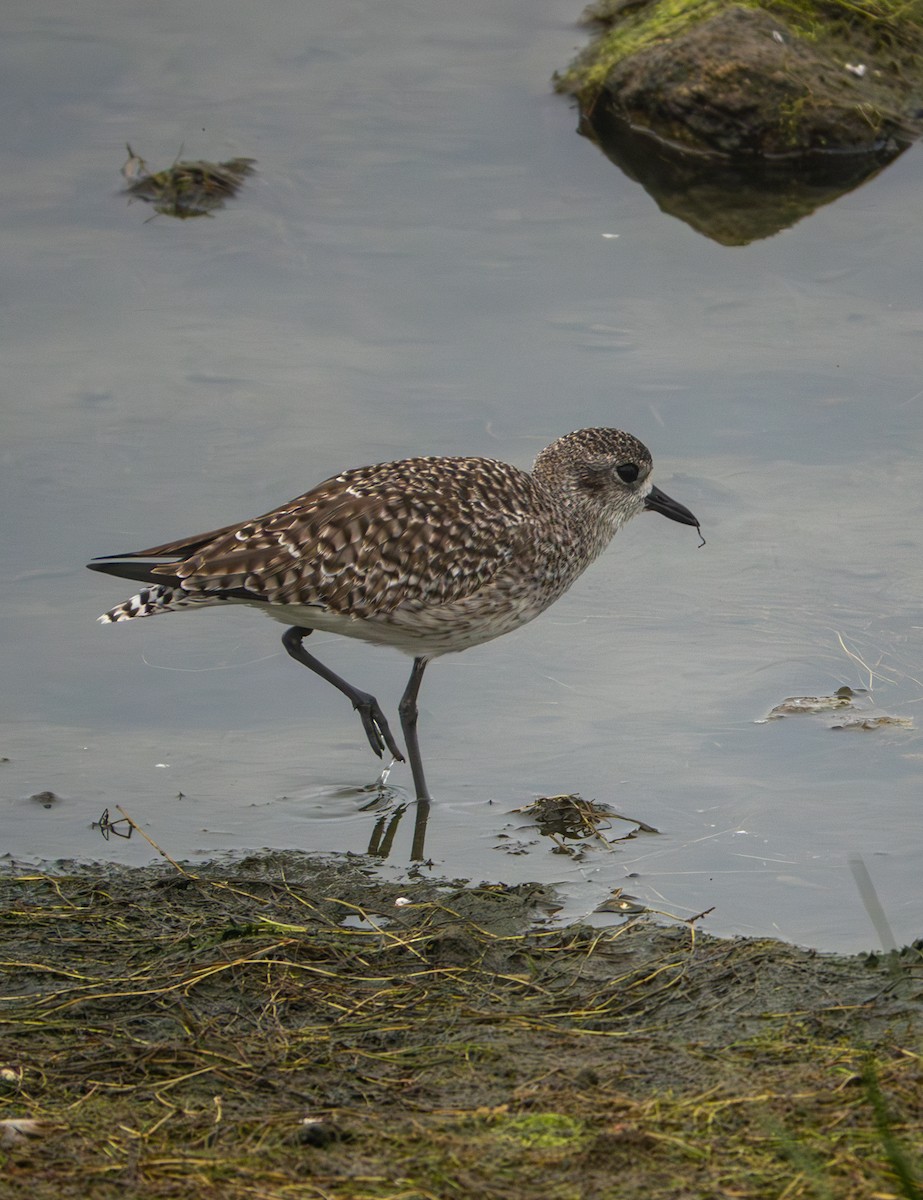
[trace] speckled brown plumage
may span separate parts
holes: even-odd
[[[311,630],[320,629],[402,649],[421,662],[492,639],[534,618],[563,594],[629,518],[647,508],[697,527],[694,516],[650,484],[651,456],[632,435],[613,429],[584,429],[560,439],[540,453],[531,472],[485,458],[419,457],[346,471],[257,519],[89,564],[95,569],[144,581],[148,587],[100,617],[101,622],[122,622],[163,612],[232,603],[247,603],[296,628],[299,637],[286,636],[288,652],[316,671],[319,664],[298,646]],[[375,737],[362,717],[374,749],[396,748],[375,712]],[[356,696],[376,702],[320,668],[362,710]],[[139,559],[169,559],[156,565]]]

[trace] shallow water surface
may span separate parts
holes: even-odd
[[[93,619],[133,589],[84,571],[86,560],[259,514],[344,467],[415,453],[482,453],[525,465],[556,435],[587,424],[627,427],[653,449],[658,484],[698,515],[709,544],[697,550],[694,531],[649,515],[632,523],[564,600],[523,631],[429,667],[421,699],[421,732],[434,804],[426,834],[427,870],[477,879],[557,883],[570,918],[592,911],[616,887],[681,916],[709,909],[708,930],[776,935],[830,949],[878,945],[848,863],[862,857],[899,944],[920,935],[921,745],[918,730],[835,731],[818,716],[761,722],[784,697],[866,687],[869,711],[916,718],[921,696],[921,459],[920,153],[914,149],[869,184],[775,238],[743,248],[718,247],[670,217],[574,132],[575,115],[548,85],[582,37],[564,3],[272,5],[37,4],[0,16],[6,122],[0,132],[4,389],[0,484],[3,512],[2,852],[26,860],[73,857],[145,862],[155,853],[141,839],[103,841],[90,823],[119,804],[175,859],[264,846],[366,852],[409,796],[409,771],[396,766],[383,800],[366,790],[379,768],[347,703],[284,655],[278,626],[240,609],[101,627]],[[126,141],[157,168],[175,159],[255,157],[259,174],[215,217],[177,222],[119,194]],[[536,796],[576,791],[659,829],[609,849],[562,855],[515,811]],[[410,663],[394,653],[317,635],[310,648],[395,713]],[[406,867],[412,843],[413,806],[393,825],[387,869]],[[60,798],[48,808],[29,798],[47,790]]]

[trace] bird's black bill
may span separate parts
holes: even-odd
[[[645,509],[657,512],[677,522],[695,527],[700,530],[699,521],[690,510],[667,495],[656,486],[652,487],[645,500]]]

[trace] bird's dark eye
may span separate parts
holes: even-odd
[[[617,466],[616,471],[620,479],[626,483],[632,483],[637,480],[639,473],[639,469],[637,465],[633,463],[624,463]]]

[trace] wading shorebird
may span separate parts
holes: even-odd
[[[306,651],[303,640],[317,629],[399,649],[413,657],[413,668],[398,709],[418,800],[429,800],[417,734],[417,697],[425,668],[430,659],[489,641],[531,621],[563,595],[629,519],[646,510],[699,529],[695,515],[651,483],[652,458],[645,446],[630,434],[610,428],[586,428],[559,438],[537,456],[531,472],[483,457],[418,457],[348,470],[261,517],[142,550],[94,559],[90,569],[145,583],[143,590],[98,618],[101,623],[124,622],[165,612],[244,603],[290,626],[281,639],[288,654],[343,692],[358,713],[373,752],[404,759],[375,697],[352,686]]]

